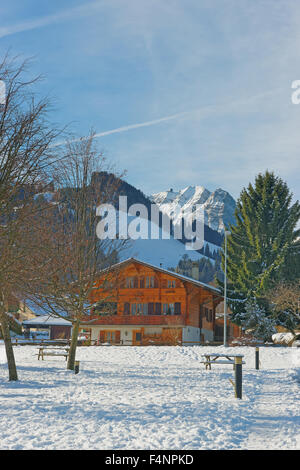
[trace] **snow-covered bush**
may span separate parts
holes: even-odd
[[[291,345],[294,340],[295,336],[291,333],[277,333],[272,335],[272,341],[276,344]]]
[[[241,325],[243,329],[257,339],[265,341],[271,341],[272,335],[276,333],[275,322],[274,318],[267,314],[265,308],[260,306],[255,299],[249,299],[245,304],[245,311],[237,315]]]

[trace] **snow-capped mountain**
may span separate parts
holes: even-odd
[[[185,211],[191,211],[196,205],[200,205],[199,210],[204,210],[205,222],[210,228],[221,233],[224,231],[224,224],[234,223],[234,212],[236,204],[235,201],[229,193],[223,189],[219,188],[211,192],[202,186],[189,186],[176,192],[172,189],[154,194],[150,196],[151,201],[157,204],[162,212],[167,213],[176,226]]]
[[[112,202],[118,213],[119,205],[118,196],[127,196],[127,209],[134,204],[142,204],[147,208],[148,232],[148,238],[130,239],[127,246],[120,255],[121,259],[136,257],[144,261],[174,269],[185,254],[193,261],[199,261],[203,258],[214,264],[223,239],[222,232],[224,224],[232,221],[235,202],[227,192],[220,189],[212,192],[201,186],[190,186],[177,192],[171,190],[155,194],[149,198],[141,191],[123,180],[118,180],[116,198]],[[183,211],[199,204],[205,209],[204,244],[200,251],[187,250],[185,245],[190,242],[189,237],[185,238],[185,232],[182,238],[175,237],[172,230],[169,238],[162,235],[163,229],[162,218],[152,223],[158,224],[159,235],[157,239],[151,237],[151,207],[155,202],[162,212],[165,212],[173,222],[173,230],[181,215],[176,213],[176,209]],[[43,198],[52,204],[60,204],[58,193],[50,190],[43,193],[37,192],[35,199]],[[109,174],[103,172],[93,174],[91,185],[108,185]],[[128,223],[131,221],[130,216],[128,216]]]

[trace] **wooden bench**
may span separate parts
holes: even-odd
[[[211,353],[207,353],[202,355],[203,358],[205,358],[203,361],[199,361],[205,365],[205,369],[211,370],[211,364],[229,364],[233,365],[233,370],[235,367],[235,357],[240,357],[241,358],[245,356],[238,354],[231,354]],[[241,364],[245,364],[244,360]],[[223,358],[220,361],[219,358]]]
[[[69,354],[69,347],[48,347],[44,346],[39,348],[38,356],[38,360],[39,360],[41,356],[42,360],[44,360],[44,356],[62,356],[66,358],[67,361]]]

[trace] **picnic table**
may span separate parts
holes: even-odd
[[[67,360],[69,353],[69,346],[60,347],[52,346],[41,346],[42,347],[39,347],[38,358],[39,361],[40,357],[44,360],[44,356],[62,356],[66,358],[66,360]]]
[[[207,369],[211,370],[211,364],[229,364],[233,365],[233,370],[235,367],[235,358],[240,357],[238,358],[243,358],[244,356],[240,354],[235,354],[227,353],[229,354],[213,353],[206,353],[202,355],[202,358],[206,358],[200,362],[205,365],[205,369],[207,370]],[[241,364],[245,364],[244,360]]]

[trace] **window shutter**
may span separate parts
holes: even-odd
[[[120,332],[118,329],[115,333],[115,341],[116,343],[120,343]]]
[[[125,304],[124,302],[124,315],[130,315],[130,303],[126,302]]]
[[[100,333],[100,343],[104,343],[105,341],[105,331],[101,330]]]
[[[148,303],[148,313],[149,315],[153,315],[154,313],[154,303]]]
[[[175,302],[175,315],[180,315],[181,313],[181,303],[179,302]]]
[[[161,303],[157,303],[159,302],[155,303],[155,314],[157,315],[161,315]]]
[[[132,303],[131,306],[131,315],[136,315],[136,303]]]

